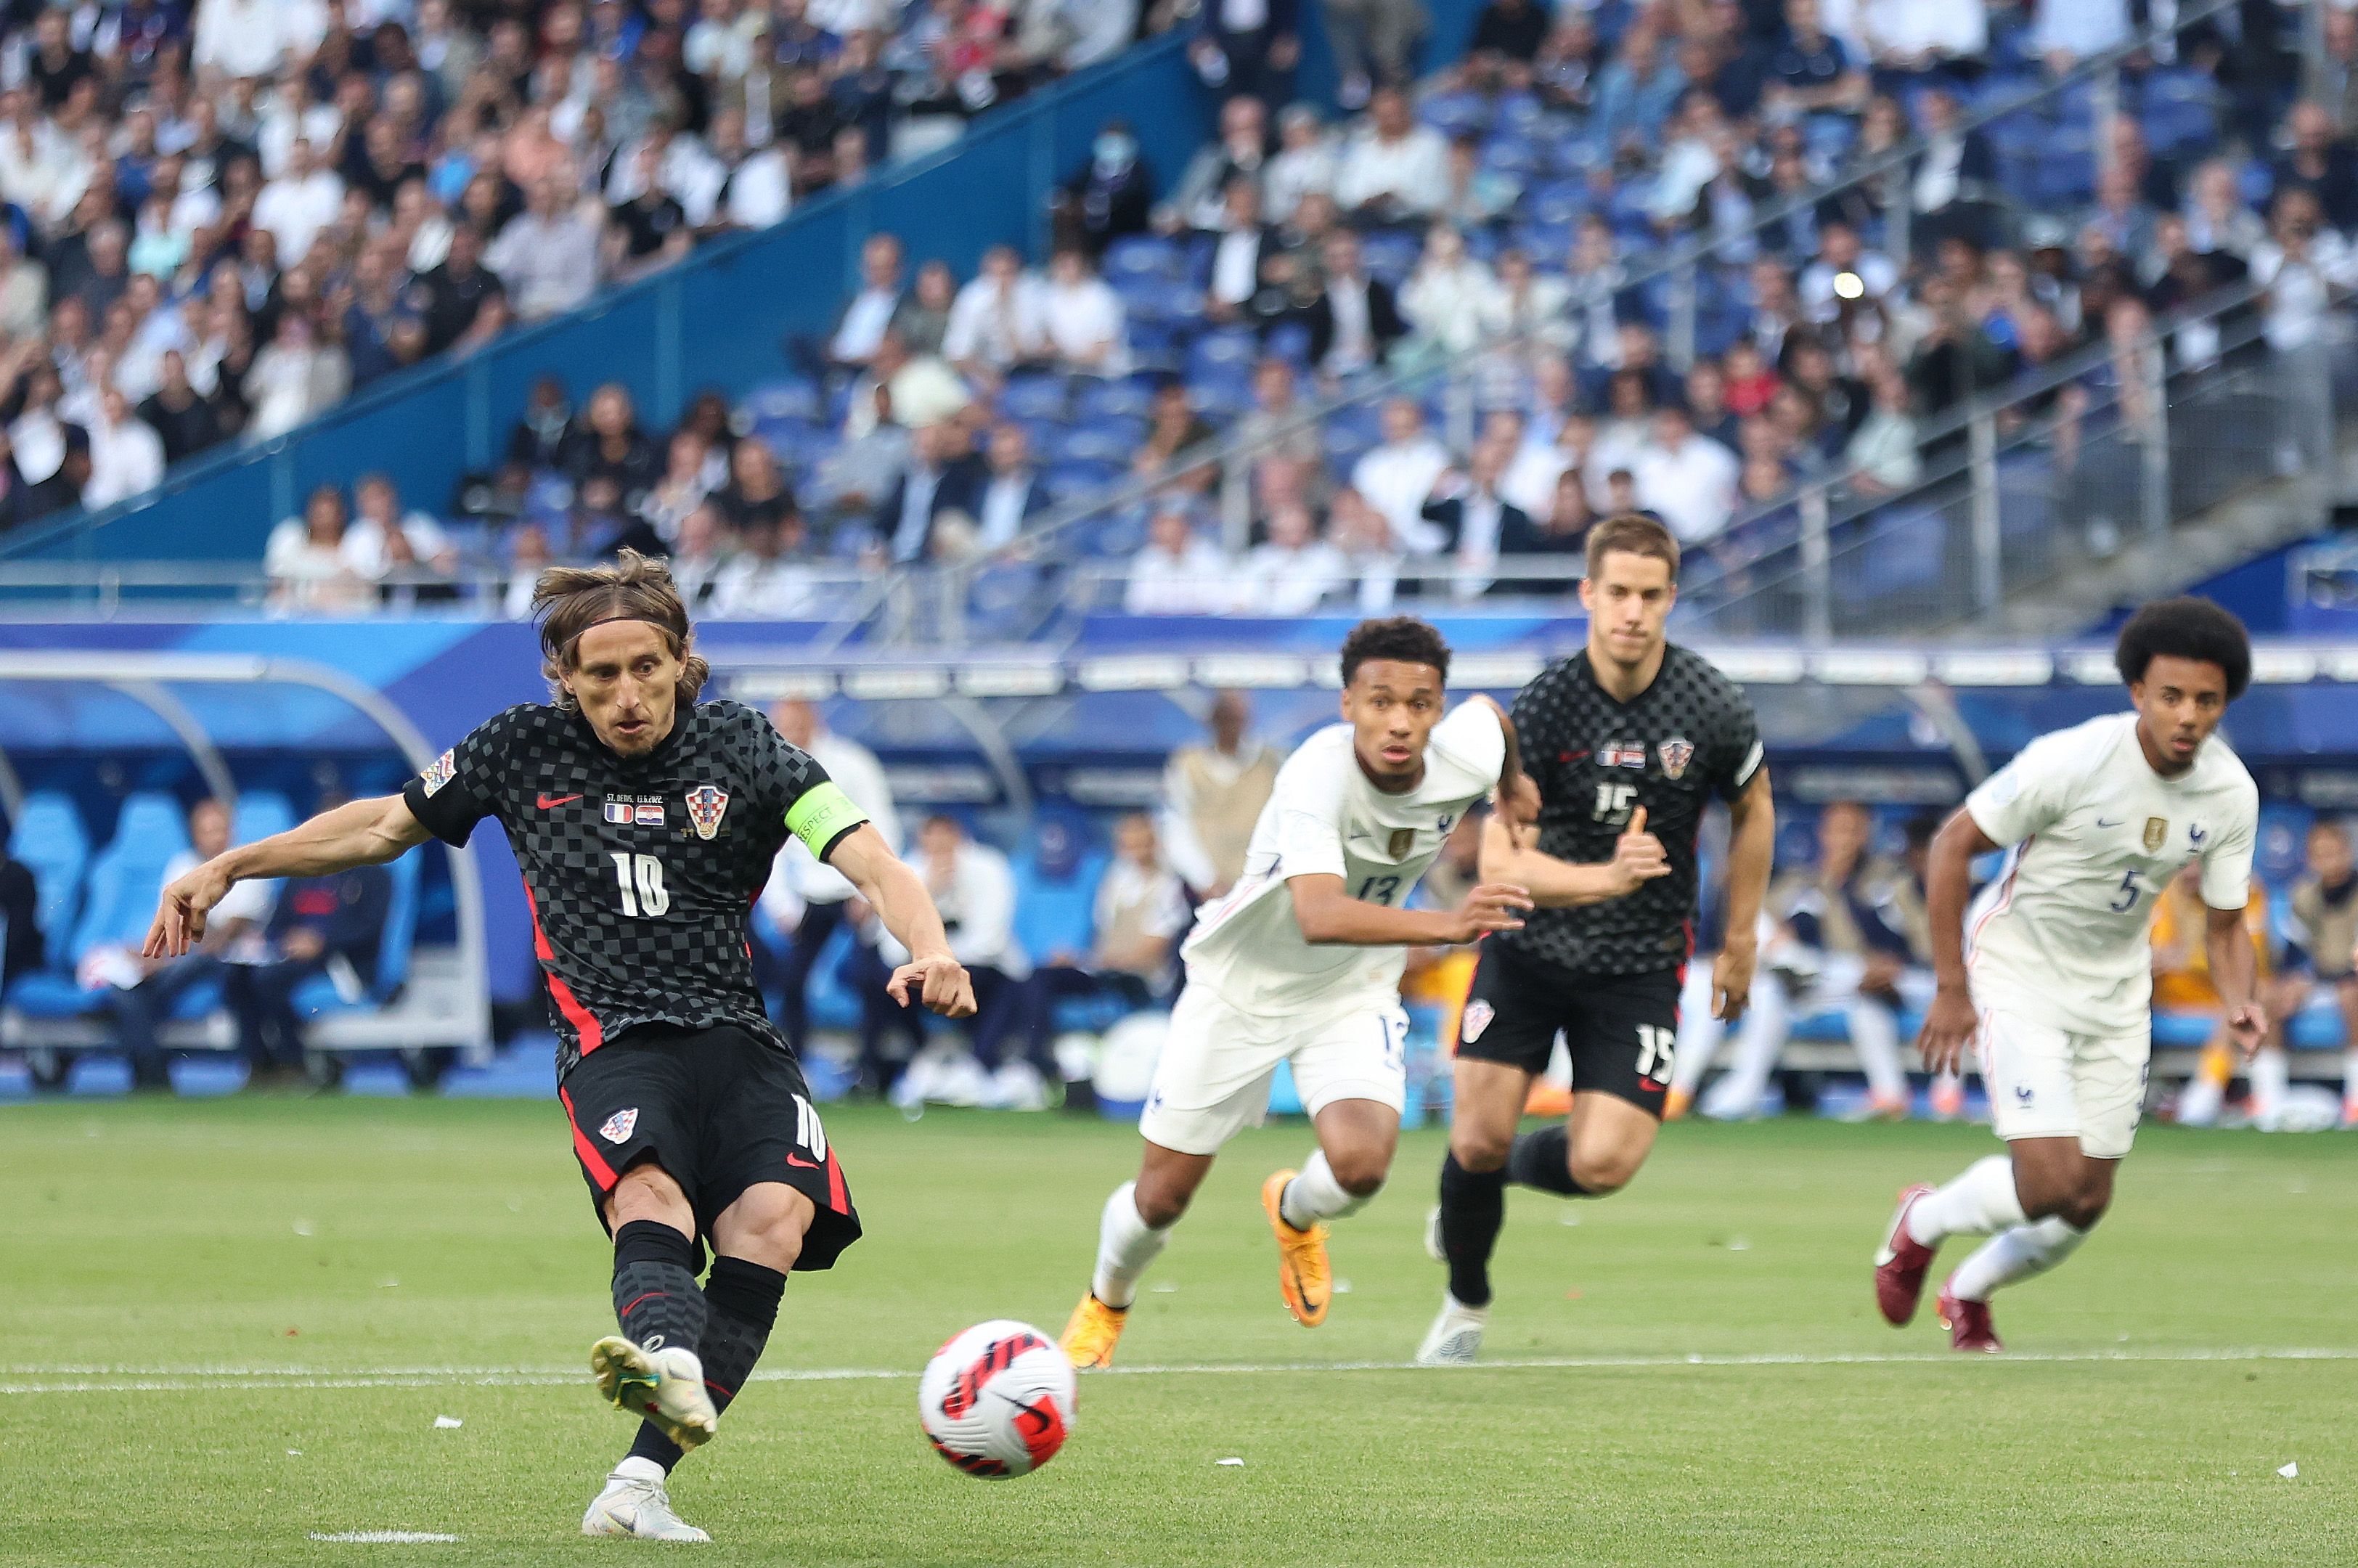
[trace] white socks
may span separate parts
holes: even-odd
[[[1736,1028],[1736,1056],[1728,1070],[1700,1104],[1703,1114],[1714,1119],[1742,1119],[1759,1115],[1766,1089],[1790,1033],[1791,1000],[1783,981],[1772,973],[1757,977],[1750,992],[1750,1003]]]
[[[1699,962],[1690,962],[1679,1005],[1677,1033],[1671,1089],[1689,1102],[1708,1070],[1725,1033],[1725,1025],[1711,1014],[1711,965]]]
[[[1960,1300],[1982,1302],[1999,1288],[2048,1271],[2068,1257],[2085,1238],[2089,1232],[2072,1227],[2057,1216],[2015,1226],[2001,1231],[1967,1258],[1951,1277],[1949,1291]]]
[[[1336,1179],[1323,1150],[1315,1151],[1296,1176],[1286,1185],[1280,1201],[1280,1216],[1297,1229],[1306,1230],[1325,1220],[1346,1217],[1360,1210],[1373,1195],[1357,1196],[1343,1188]]]
[[[1106,1203],[1101,1219],[1100,1244],[1091,1289],[1096,1298],[1109,1307],[1126,1309],[1134,1301],[1136,1282],[1165,1245],[1170,1231],[1149,1227],[1138,1214],[1134,1181],[1118,1187]]]
[[[1908,1228],[1912,1238],[1930,1247],[1953,1235],[1989,1235],[2025,1224],[2027,1218],[2017,1195],[2010,1158],[1994,1154],[1977,1162],[1950,1184],[1917,1202],[1909,1211]]]
[[[2358,1111],[2358,1045],[2353,1045],[2345,1051],[2343,1074],[2345,1114]]]
[[[2288,1083],[2288,1057],[2282,1048],[2264,1047],[2251,1060],[2247,1067],[2252,1093],[2252,1115],[2255,1125],[2263,1130],[2277,1130],[2281,1127]]]

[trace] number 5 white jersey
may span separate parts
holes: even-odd
[[[2206,741],[2188,772],[2170,779],[2154,773],[2136,740],[2135,713],[2110,715],[2039,738],[1972,793],[1964,807],[1989,839],[2010,848],[2002,872],[1977,896],[1967,920],[1969,963],[1977,1000],[2035,999],[2039,1012],[2069,1032],[2099,1034],[2142,1033],[2147,1026],[2151,988],[2149,934],[2155,896],[2189,861],[2201,860],[2202,901],[2212,908],[2242,911],[2247,900],[2256,834],[2257,791],[2247,771],[2221,739]]]
[[[1308,944],[1301,935],[1286,883],[1294,875],[1337,875],[1355,899],[1399,907],[1406,899],[1466,809],[1495,789],[1505,760],[1505,736],[1497,711],[1487,702],[1465,701],[1444,718],[1430,733],[1423,777],[1415,789],[1393,795],[1375,788],[1357,763],[1348,723],[1332,724],[1311,736],[1283,764],[1250,839],[1244,871],[1230,892],[1204,905],[1183,951],[1190,984],[1206,986],[1237,1008],[1251,1011],[1306,1011],[1359,992],[1396,991],[1405,957],[1404,948]]]

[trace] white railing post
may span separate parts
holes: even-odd
[[[2140,446],[2141,523],[2147,537],[2158,539],[2168,533],[2171,521],[2170,448],[2165,353],[2161,340],[2158,337],[2145,346],[2136,358],[2146,406],[2145,416],[2136,434]]]
[[[1680,264],[1672,275],[1666,353],[1671,364],[1682,375],[1693,366],[1696,350],[1698,297],[1698,264],[1692,255]]]
[[[1831,587],[1828,486],[1821,482],[1803,491],[1799,500],[1800,546],[1803,588],[1803,637],[1811,643],[1823,643],[1832,641]]]
[[[1968,425],[1972,537],[1974,546],[1975,608],[1984,614],[1995,611],[2003,597],[2000,514],[1996,454],[1996,425],[1994,414],[1986,409],[1974,414]]]
[[[2117,154],[2113,136],[2113,127],[2120,104],[2120,77],[2117,60],[2108,60],[2096,72],[2093,84],[2093,128],[2094,139],[2093,155],[2100,176],[2111,176],[2117,163]]]

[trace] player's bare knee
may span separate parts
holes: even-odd
[[[1372,1197],[1384,1184],[1390,1168],[1391,1151],[1388,1148],[1347,1149],[1328,1155],[1328,1164],[1337,1184],[1353,1196],[1361,1199]]]
[[[1152,1184],[1141,1179],[1134,1188],[1133,1202],[1141,1219],[1151,1228],[1161,1229],[1168,1227],[1184,1216],[1192,1199],[1192,1188],[1184,1188],[1174,1184]]]
[[[1488,1130],[1460,1126],[1452,1130],[1450,1152],[1461,1168],[1471,1173],[1488,1173],[1502,1169],[1506,1164],[1512,1143],[1512,1129],[1495,1134]]]
[[[634,1221],[645,1220],[666,1224],[692,1235],[696,1227],[693,1210],[678,1183],[653,1159],[645,1159],[625,1170],[607,1195],[604,1206],[610,1226],[616,1228]]]
[[[2085,1231],[2093,1227],[2109,1207],[2110,1195],[2109,1192],[2098,1194],[2075,1194],[2056,1209],[2056,1215],[2074,1229]]]
[[[1634,1176],[1640,1162],[1617,1152],[1598,1154],[1574,1150],[1567,1157],[1567,1165],[1570,1175],[1585,1193],[1593,1196],[1607,1195],[1624,1188]]]

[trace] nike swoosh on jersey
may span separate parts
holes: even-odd
[[[537,795],[537,806],[539,809],[548,810],[582,798],[581,795],[578,794],[558,797],[552,797],[544,793]]]
[[[792,1153],[785,1155],[785,1163],[792,1168],[817,1170],[822,1167],[817,1162],[801,1158]]]

